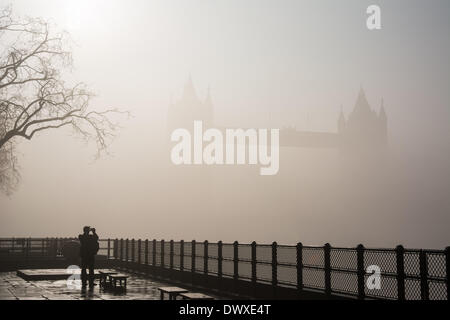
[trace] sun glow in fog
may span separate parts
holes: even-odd
[[[89,30],[107,27],[111,20],[107,18],[111,13],[117,9],[117,1],[106,1],[102,0],[98,1],[82,0],[65,0],[64,2],[65,20],[68,31],[72,31],[79,32],[79,31],[88,32]]]

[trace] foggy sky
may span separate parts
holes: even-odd
[[[133,117],[122,122],[120,134],[111,147],[111,155],[93,162],[95,150],[70,135],[70,131],[47,132],[20,144],[21,186],[10,198],[0,194],[0,237],[19,236],[67,236],[79,234],[83,225],[95,225],[101,237],[119,237],[243,241],[316,244],[387,246],[442,247],[449,244],[450,176],[450,63],[449,17],[450,5],[448,1],[193,1],[33,1],[19,0],[12,3],[16,14],[48,18],[72,34],[75,69],[67,78],[86,82],[97,95],[91,105],[100,108],[112,106],[132,111]],[[224,184],[246,186],[239,199],[233,194],[217,194],[201,208],[178,211],[190,205],[184,197],[176,192],[166,175],[170,162],[165,129],[168,104],[179,97],[190,74],[193,79],[199,96],[204,99],[209,85],[214,105],[215,121],[219,126],[268,127],[296,126],[300,130],[335,132],[341,104],[346,115],[352,111],[359,88],[364,87],[371,107],[378,112],[383,97],[388,118],[392,171],[399,174],[398,185],[390,184],[379,200],[370,192],[349,210],[333,190],[340,178],[327,175],[327,170],[335,173],[325,151],[281,149],[280,177],[266,179],[249,173],[245,179],[230,167]],[[366,7],[378,3],[382,14],[382,30],[369,32],[366,27]],[[275,190],[278,183],[291,191],[260,200],[264,187]],[[332,196],[321,199],[320,192],[324,193]],[[350,200],[353,195],[340,195]]]

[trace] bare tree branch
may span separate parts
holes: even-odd
[[[93,95],[82,82],[71,87],[66,85],[61,74],[63,70],[72,67],[72,53],[67,48],[68,39],[65,33],[54,33],[48,23],[42,19],[32,18],[19,19],[12,15],[11,6],[0,9],[0,185],[9,184],[11,188],[18,180],[17,158],[15,154],[16,139],[24,138],[30,140],[38,133],[64,127],[71,127],[76,134],[89,141],[95,141],[97,148],[97,157],[106,150],[118,127],[111,119],[111,114],[124,113],[116,109],[110,109],[101,111],[91,110],[89,104]],[[5,192],[11,189],[5,187],[0,190]]]

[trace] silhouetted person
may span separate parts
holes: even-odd
[[[82,286],[86,288],[87,280],[87,274],[86,269],[89,269],[89,287],[93,289],[94,283],[94,270],[95,256],[98,251],[99,247],[98,241],[99,237],[96,233],[95,228],[91,228],[88,226],[83,227],[83,234],[79,235],[80,245],[81,269],[81,274]],[[92,231],[92,234],[89,232]]]

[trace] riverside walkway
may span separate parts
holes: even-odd
[[[335,247],[327,243],[322,246],[307,246],[300,243],[294,245],[247,243],[234,243],[161,240],[121,239],[101,239],[99,252],[96,259],[96,268],[115,269],[166,284],[185,288],[192,292],[206,293],[214,291],[217,295],[238,298],[275,299],[372,299],[405,300],[447,300],[450,295],[450,246],[443,250],[433,249],[410,249],[399,245],[394,248],[368,248],[361,245],[349,248]],[[64,269],[71,265],[78,265],[77,261],[69,261],[64,254],[67,244],[77,240],[72,238],[8,238],[0,240],[0,271],[6,272],[27,269]],[[380,280],[372,282],[374,277]],[[143,292],[148,289],[141,288]],[[378,286],[372,285],[377,282]]]
[[[68,287],[67,279],[63,280],[25,280],[20,277],[14,272],[0,272],[0,300],[160,300],[160,292],[157,287],[168,286],[168,284],[132,274],[129,274],[128,283],[126,293],[117,293],[102,290],[98,284],[91,292],[89,289],[84,290],[74,287]],[[214,296],[215,300],[221,297]]]

